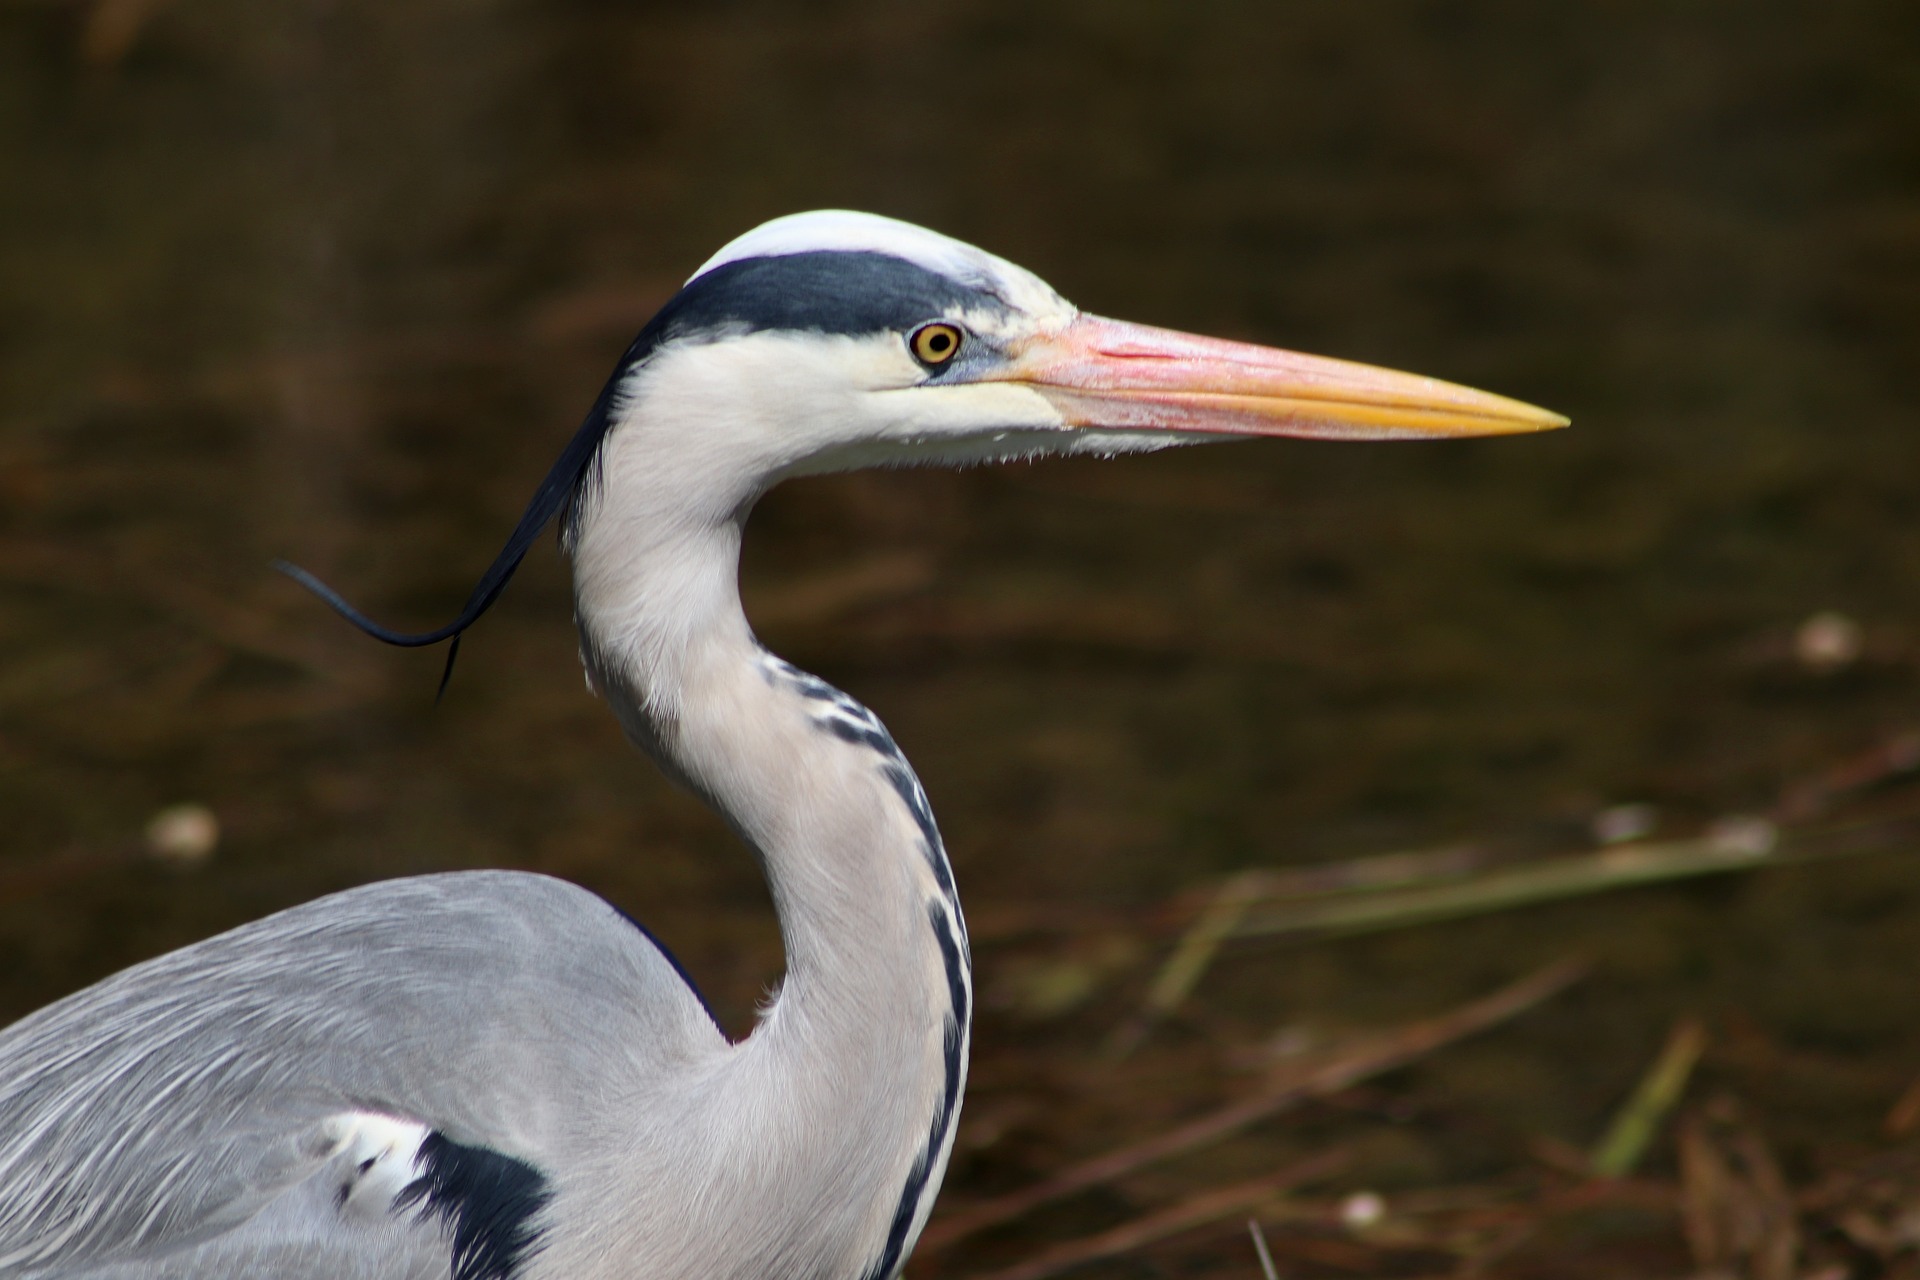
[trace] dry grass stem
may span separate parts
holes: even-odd
[[[160,7],[161,0],[97,0],[87,15],[80,37],[80,55],[86,65],[103,70],[111,70],[118,66],[131,51],[155,9]]]
[[[1089,1262],[1126,1253],[1178,1233],[1207,1224],[1258,1205],[1283,1191],[1336,1174],[1347,1160],[1343,1152],[1328,1152],[1319,1154],[1275,1174],[1204,1192],[1179,1204],[1102,1233],[1059,1244],[1018,1265],[980,1276],[976,1280],[1043,1280]]]
[[[1218,1140],[1313,1097],[1322,1096],[1419,1059],[1448,1044],[1505,1021],[1555,995],[1584,975],[1586,968],[1580,961],[1561,961],[1487,997],[1439,1017],[1409,1024],[1344,1054],[1297,1078],[1149,1139],[1086,1161],[1026,1190],[958,1208],[931,1223],[919,1243],[922,1254],[938,1251],[978,1232],[1017,1218],[1041,1206],[1105,1183],[1146,1166]]]
[[[1697,839],[1624,844],[1593,852],[1486,870],[1487,852],[1473,845],[1373,856],[1295,869],[1244,872],[1228,883],[1244,883],[1249,900],[1228,939],[1342,937],[1420,925],[1663,882],[1867,854],[1895,852],[1920,835],[1920,816],[1904,812],[1873,819],[1783,832],[1765,819],[1728,820]],[[1124,929],[1154,933],[1198,930],[1197,925],[1221,899],[1222,887],[1202,895],[1186,893],[1147,912],[1128,913],[1052,905],[990,904],[977,911],[982,923],[969,925],[977,943],[1003,942],[1024,936]],[[1887,761],[1903,761],[1899,741],[1877,755]],[[1882,779],[1896,776],[1905,769],[1884,771]]]
[[[1920,1078],[1916,1078],[1903,1092],[1889,1111],[1884,1122],[1884,1128],[1889,1137],[1898,1138],[1908,1136],[1920,1122]]]
[[[1920,770],[1920,731],[1910,730],[1893,735],[1865,751],[1840,761],[1818,776],[1787,787],[1771,815],[1781,822],[1802,822],[1818,816],[1839,800]]]
[[[1350,896],[1251,909],[1234,932],[1240,937],[1323,937],[1350,936],[1507,910],[1555,900],[1689,878],[1873,852],[1890,852],[1915,834],[1915,819],[1907,816],[1897,820],[1855,824],[1804,834],[1790,843],[1764,820],[1730,821],[1699,839],[1622,845],[1591,853],[1502,869],[1458,883],[1427,885],[1357,897]]]
[[[1106,1057],[1116,1061],[1125,1059],[1144,1041],[1156,1024],[1177,1010],[1205,973],[1219,949],[1232,934],[1251,905],[1266,894],[1268,874],[1255,871],[1231,877],[1219,888],[1209,906],[1184,934],[1151,985],[1142,1007],[1134,1016],[1118,1026],[1106,1046]]]
[[[1264,1280],[1279,1280],[1277,1271],[1269,1250],[1266,1239],[1258,1218],[1249,1218],[1247,1226],[1261,1267]]]
[[[142,565],[107,556],[80,552],[43,539],[0,539],[0,579],[16,583],[81,590],[100,596],[130,597],[225,650],[287,666],[306,675],[338,679],[345,661],[319,641],[285,634],[268,616],[232,601],[219,590],[195,585],[165,566]]]
[[[1627,1100],[1622,1105],[1592,1155],[1591,1170],[1594,1175],[1610,1179],[1625,1176],[1637,1166],[1659,1129],[1660,1124],[1678,1103],[1707,1041],[1705,1029],[1697,1019],[1685,1018],[1675,1025],[1662,1049]]]
[[[1358,857],[1341,861],[1266,872],[1262,896],[1272,901],[1356,893],[1378,892],[1460,879],[1484,868],[1490,853],[1483,847],[1475,844],[1455,845]]]
[[[1718,1099],[1703,1112],[1689,1113],[1682,1121],[1678,1142],[1682,1182],[1681,1215],[1688,1244],[1701,1273],[1744,1277],[1748,1280],[1794,1280],[1800,1247],[1796,1208],[1779,1168],[1765,1142],[1730,1100]]]
[[[37,898],[73,881],[131,867],[142,860],[142,850],[136,844],[129,843],[118,847],[103,849],[78,846],[34,858],[14,861],[0,868],[0,902]]]

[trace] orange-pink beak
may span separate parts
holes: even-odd
[[[1360,364],[1082,315],[1059,332],[1026,340],[1001,378],[1036,389],[1061,411],[1070,427],[1234,435],[1362,439],[1481,436],[1539,431],[1567,426],[1568,418],[1524,403],[1433,379]]]

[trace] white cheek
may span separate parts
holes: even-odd
[[[933,465],[963,466],[1057,452],[1066,425],[1059,411],[1032,389],[1003,383],[917,387],[866,394],[862,415],[875,429],[809,455],[785,471],[785,475],[816,474],[867,468]]]
[[[1007,382],[987,382],[947,386],[927,385],[899,391],[874,393],[872,398],[879,407],[880,415],[889,420],[888,436],[902,442],[921,443],[996,432],[1051,431],[1065,427],[1063,414],[1038,392],[1029,387]]]
[[[669,429],[677,435],[676,446],[713,459],[724,453],[740,471],[772,472],[847,440],[885,435],[884,410],[872,396],[910,386],[920,379],[920,371],[897,340],[802,333],[754,333],[666,348],[653,359],[634,388],[633,421],[616,432],[611,444],[617,450],[622,436]]]
[[[730,519],[744,502],[785,477],[877,466],[960,465],[1064,452],[1114,453],[1162,447],[1172,441],[1143,431],[1114,437],[1070,430],[1060,409],[1031,386],[1003,381],[932,383],[895,334],[848,337],[810,333],[750,333],[667,346],[626,387],[628,402],[601,458],[606,494],[622,496],[602,509],[602,516],[619,522],[622,511],[675,512],[703,522]],[[645,530],[632,529],[620,536],[644,541]]]

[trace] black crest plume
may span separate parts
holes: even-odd
[[[312,592],[363,633],[391,645],[417,648],[452,640],[439,690],[444,693],[463,633],[491,607],[535,541],[589,477],[611,424],[614,406],[626,377],[668,340],[769,330],[849,335],[903,332],[924,320],[969,307],[1004,312],[1008,305],[986,288],[964,283],[903,259],[865,250],[824,250],[735,260],[703,272],[666,303],[633,341],[584,422],[542,482],[508,540],[474,588],[460,614],[452,622],[427,632],[402,632],[374,622],[308,571],[283,561],[274,566]]]
[[[613,402],[624,373],[637,353],[632,349],[600,394],[588,416],[545,476],[506,542],[473,589],[457,618],[441,627],[421,632],[403,632],[375,622],[309,571],[285,561],[276,561],[274,567],[308,589],[364,634],[388,644],[401,647],[424,647],[452,640],[435,699],[443,695],[451,677],[462,634],[493,605],[542,531],[563,509],[588,476],[611,424]]]

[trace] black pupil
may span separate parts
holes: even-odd
[[[944,331],[936,331],[928,336],[927,343],[928,350],[933,354],[938,355],[946,353],[952,346],[952,336]]]

